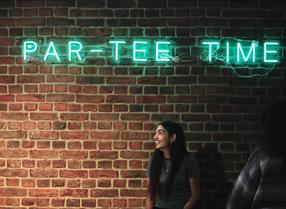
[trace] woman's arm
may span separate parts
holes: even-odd
[[[187,203],[185,204],[184,209],[192,209],[196,204],[199,201],[200,197],[200,185],[199,178],[190,178],[189,180],[191,192],[192,194]]]
[[[153,209],[154,205],[154,201],[152,200],[151,193],[150,184],[150,180],[148,177],[147,184],[148,186],[146,200],[146,209]]]

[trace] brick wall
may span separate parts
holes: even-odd
[[[117,208],[144,208],[144,198],[146,185],[145,172],[149,156],[153,149],[152,136],[157,123],[163,120],[172,120],[180,122],[186,131],[188,143],[188,149],[196,152],[201,171],[202,205],[204,209],[222,209],[231,188],[231,183],[237,176],[248,156],[254,141],[259,138],[260,129],[259,122],[263,108],[274,100],[285,96],[286,92],[285,74],[282,61],[267,77],[241,78],[232,73],[231,68],[221,63],[210,64],[200,61],[199,56],[189,56],[195,53],[201,40],[207,36],[220,38],[225,37],[234,37],[242,39],[251,39],[275,38],[285,45],[286,5],[285,1],[256,1],[156,0],[56,0],[0,0],[0,183],[0,209]],[[113,63],[108,56],[102,56],[95,60],[79,63],[46,63],[37,59],[24,62],[21,48],[24,40],[32,39],[44,44],[52,39],[60,43],[76,38],[86,43],[104,43],[113,38],[125,39],[129,43],[134,39],[147,39],[152,42],[161,39],[167,39],[173,43],[173,53],[181,58],[180,62],[158,63],[151,61],[141,64],[126,60],[121,63]]]

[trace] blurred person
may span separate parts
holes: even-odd
[[[286,101],[281,100],[270,105],[265,109],[262,121],[262,139],[256,146],[252,152],[246,164],[242,170],[235,183],[225,208],[230,209],[286,209],[286,153],[283,142],[286,140]]]

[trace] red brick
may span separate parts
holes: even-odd
[[[115,168],[124,169],[128,168],[127,167],[127,161],[125,160],[115,160],[117,161],[113,161],[115,162],[113,163]]]
[[[61,199],[57,198],[58,199],[52,199],[51,202],[52,206],[55,207],[63,207],[65,203],[65,199]]]
[[[48,94],[47,97],[46,101],[49,102],[70,102],[74,101],[74,95],[68,94]]]
[[[63,190],[60,190],[60,196],[63,197],[87,197],[88,195],[88,190],[86,189],[67,189]]]
[[[32,197],[58,197],[58,191],[55,189],[31,189],[29,192],[29,196]]]
[[[96,207],[97,206],[96,201],[97,200],[82,200],[82,206],[85,207]],[[101,205],[103,204],[99,205],[99,206],[103,206]],[[105,207],[107,206],[106,204]]]
[[[86,171],[70,170],[63,170],[61,171],[60,172],[60,177],[63,178],[87,178],[88,174],[88,172]]]
[[[90,152],[90,158],[93,159],[117,159],[118,157],[118,152],[114,151],[92,151],[94,152]]]
[[[112,206],[118,208],[126,208],[127,206],[127,199],[113,199]]]
[[[53,109],[53,104],[49,103],[43,103],[39,104],[39,110],[42,111],[52,111]]]
[[[6,76],[0,75],[0,83],[4,83],[9,84],[7,83],[12,84],[10,83],[15,83],[15,76]]]
[[[91,95],[77,95],[76,97],[76,101],[80,103],[100,103],[104,102],[104,96],[100,96],[96,95],[97,96]]]
[[[16,101],[21,102],[44,102],[45,100],[45,96],[42,94],[29,94],[27,95],[23,94],[21,95],[17,95],[16,97]]]
[[[13,57],[0,57],[0,64],[11,64],[11,65],[15,63],[13,62],[15,62]]]
[[[130,84],[134,84],[136,83],[136,79],[135,78],[119,77],[109,77],[106,82],[108,83],[106,84],[126,84],[124,85]]]
[[[3,158],[23,158],[28,157],[28,152],[23,150],[0,150],[0,157]]]
[[[33,188],[35,187],[35,180],[33,179],[24,179],[20,180],[22,181],[22,187],[26,187]]]
[[[29,135],[30,139],[37,140],[42,140],[40,139],[49,140],[54,140],[59,139],[59,133],[54,131],[31,131]]]
[[[120,190],[120,195],[123,197],[142,197],[146,195],[146,190],[133,189],[127,190],[129,189],[124,189]]]
[[[121,135],[121,139],[126,140],[150,140],[150,137],[148,133],[137,133],[131,132],[133,133],[129,132],[122,132]]]
[[[96,132],[91,132],[91,137],[92,139],[107,140],[114,140],[119,139],[119,133],[117,132],[112,132],[102,131],[98,131]]]
[[[83,180],[82,183],[82,187],[85,188],[95,188],[96,186],[96,180],[85,179],[87,180]]]
[[[86,151],[60,151],[59,154],[60,158],[63,159],[86,159],[88,156],[88,152]]]
[[[126,171],[122,170],[120,173],[120,176],[124,178],[142,178],[146,177],[146,171],[138,170],[132,170]]]
[[[77,139],[83,140],[88,139],[88,134],[87,132],[77,131],[70,131],[68,132],[61,132],[60,134],[60,138],[62,139],[66,139],[70,140]]]
[[[37,104],[29,103],[27,104],[26,102],[24,105],[24,109],[27,111],[33,111],[37,110],[38,105]]]
[[[109,199],[99,199],[98,202],[98,206],[101,207],[110,208],[111,206],[111,200]]]
[[[118,176],[118,171],[110,170],[106,170],[107,169],[103,170],[91,170],[89,173],[89,177],[92,178],[117,178]]]
[[[0,102],[14,102],[15,98],[15,96],[13,95],[1,95],[0,98]]]
[[[45,24],[45,19],[41,18],[23,18],[19,19],[16,19],[16,25],[19,26],[44,26]]]
[[[73,82],[74,80],[74,76],[64,75],[51,75],[47,76],[47,82],[56,83],[58,82],[63,83]]]
[[[0,188],[0,196],[5,197],[22,197],[27,195],[27,191],[26,189],[14,188]]]
[[[112,162],[109,160],[100,160],[99,162],[98,160],[97,167],[100,169],[107,169],[105,170],[109,169],[112,169]]]
[[[133,121],[149,121],[149,117],[151,117],[147,114],[131,114],[123,113],[121,114],[121,118],[122,120]]]
[[[8,206],[20,206],[20,199],[18,198],[6,198],[5,204]]]
[[[118,190],[116,189],[98,189],[94,190],[91,190],[91,197],[106,197],[104,198],[111,197],[117,197],[118,195]]]
[[[57,113],[31,113],[30,116],[31,119],[34,120],[56,120],[57,118]]]
[[[30,176],[36,178],[50,178],[57,177],[58,175],[58,174],[57,170],[51,169],[34,169],[30,170]]]
[[[1,169],[0,176],[5,177],[21,177],[23,178],[28,177],[28,171],[23,169],[18,169],[11,168],[7,169]]]
[[[89,115],[85,113],[62,113],[61,112],[60,117],[62,120],[66,120],[81,121],[88,120]]]
[[[106,102],[109,103],[125,103],[123,104],[130,103],[135,103],[135,98],[134,96],[118,95],[108,95],[106,98]]]
[[[56,158],[58,157],[58,153],[57,151],[49,150],[31,150],[30,152],[30,156],[31,158],[46,159],[51,159]]]
[[[50,122],[38,122],[38,129],[43,130],[50,130],[52,126],[52,123]]]
[[[91,116],[91,120],[102,121],[111,121],[118,120],[119,118],[119,114],[113,113],[92,113]]]

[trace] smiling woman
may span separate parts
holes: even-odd
[[[149,162],[148,169],[148,193],[146,203],[147,209],[190,209],[195,208],[200,196],[199,175],[199,169],[193,154],[186,151],[184,131],[181,126],[175,122],[165,121],[158,125],[154,136],[155,150]]]

